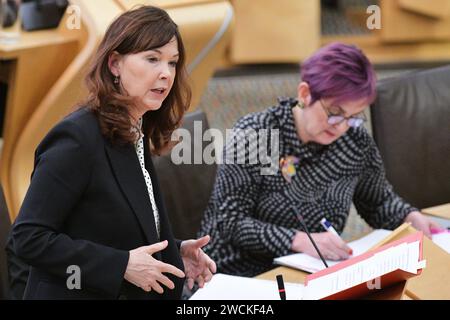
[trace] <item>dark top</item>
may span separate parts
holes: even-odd
[[[205,214],[199,234],[211,234],[211,241],[205,250],[217,264],[218,272],[247,276],[253,276],[269,270],[275,257],[289,254],[291,246],[296,230],[302,230],[300,223],[291,210],[293,204],[303,216],[310,232],[325,232],[319,221],[324,217],[330,222],[339,233],[343,231],[353,201],[359,214],[370,225],[375,228],[393,229],[400,225],[408,213],[417,209],[412,207],[395,194],[390,184],[386,179],[382,161],[375,143],[364,128],[350,128],[346,134],[328,146],[324,146],[313,143],[304,144],[298,139],[291,109],[298,103],[295,99],[280,99],[280,104],[264,111],[247,115],[237,122],[234,129],[268,129],[269,133],[279,129],[279,157],[295,156],[301,159],[296,167],[297,173],[289,186],[278,169],[274,175],[262,175],[261,168],[266,166],[258,164],[223,164],[219,167],[215,187]],[[236,153],[248,153],[249,149],[241,150],[238,144]],[[230,148],[229,143],[225,148],[224,155]]]
[[[174,290],[165,289],[163,296],[153,292],[147,293],[123,279],[129,256],[129,250],[158,242],[152,208],[144,179],[134,146],[131,144],[121,147],[111,145],[101,134],[96,116],[87,109],[80,109],[63,120],[52,129],[37,148],[31,183],[11,233],[11,238],[15,254],[30,265],[31,269],[24,297],[30,299],[114,299],[118,298],[139,299],[180,299],[184,280],[168,274],[176,286]],[[179,242],[175,241],[164,208],[154,168],[146,145],[145,156],[146,167],[151,176],[160,217],[161,230],[160,241],[168,240],[168,247],[160,253],[153,254],[155,258],[183,269],[183,265],[179,252]],[[81,289],[67,289],[67,282],[74,283],[69,277],[74,274],[70,266],[78,266],[81,273]]]

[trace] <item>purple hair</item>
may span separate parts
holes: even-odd
[[[329,98],[336,104],[340,104],[351,101],[366,99],[368,105],[374,101],[376,94],[376,75],[372,65],[368,59],[360,49],[355,46],[338,43],[332,43],[320,49],[303,63],[301,69],[301,79],[309,84],[312,99],[311,104],[322,98]]]

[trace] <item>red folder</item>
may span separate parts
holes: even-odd
[[[380,277],[380,285],[379,289],[369,289],[368,282],[364,282],[347,289],[323,298],[329,300],[353,299],[366,298],[373,294],[379,294],[383,291],[387,290],[397,284],[405,284],[409,278],[419,275],[423,270],[419,268],[417,273],[412,273],[399,269],[390,272],[385,274]],[[307,276],[305,282],[306,289],[309,281],[337,271],[365,260],[380,252],[403,243],[411,243],[419,241],[419,261],[422,261],[423,257],[423,232],[417,232],[372,251],[369,251],[363,254],[347,260],[328,268]]]

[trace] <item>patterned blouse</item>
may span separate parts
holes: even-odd
[[[293,205],[302,215],[310,232],[324,232],[319,220],[325,217],[340,234],[343,230],[353,201],[359,214],[371,227],[393,229],[402,224],[408,213],[417,209],[408,204],[395,194],[392,187],[386,179],[383,164],[378,150],[373,140],[364,128],[350,128],[347,133],[328,146],[311,143],[303,143],[298,139],[292,111],[298,100],[290,98],[279,99],[279,104],[264,111],[247,115],[237,122],[234,129],[279,129],[279,157],[294,156],[300,160],[296,166],[296,174],[289,185],[279,169],[274,175],[261,175],[261,164],[221,164],[218,170],[215,186],[203,219],[199,235],[211,234],[211,241],[204,249],[217,264],[218,272],[252,277],[273,268],[272,262],[275,257],[289,254],[292,242],[297,229],[303,231],[300,223],[291,209]],[[248,152],[237,147],[237,152]]]
[[[144,148],[143,134],[142,131],[138,131],[139,137],[135,145],[136,151],[146,184],[149,197],[153,211],[153,213],[157,230],[158,239],[160,235],[160,224],[159,213],[154,196],[153,188],[151,179],[149,173],[145,167]],[[142,118],[140,118],[138,124],[141,129],[142,126]]]

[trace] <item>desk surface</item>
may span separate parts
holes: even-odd
[[[427,208],[422,210],[422,212],[427,214],[446,219],[450,219],[450,203],[446,203],[448,204],[445,204],[433,207]]]
[[[418,299],[450,299],[450,276],[447,269],[450,262],[450,255],[438,247],[427,238],[424,237],[423,256],[427,261],[427,265],[422,274],[408,281],[406,293],[402,297],[403,300]],[[259,279],[272,280],[276,280],[276,275],[281,274],[286,282],[300,283],[304,283],[307,275],[310,274],[303,271],[287,267],[281,266],[254,277]],[[438,212],[439,214],[450,215],[450,203],[442,206],[424,209],[423,212]],[[415,230],[405,224],[397,229],[398,233],[396,236],[391,235],[391,241],[395,240],[400,237],[407,235],[408,232],[412,232]]]
[[[46,30],[34,31],[30,32],[22,31],[18,32],[18,38],[15,40],[11,40],[6,43],[0,42],[0,59],[13,59],[18,57],[21,52],[28,50],[32,50],[38,47],[43,47],[57,45],[77,41],[78,37],[75,32],[73,36],[68,33],[64,34],[57,32],[53,29],[54,30]]]

